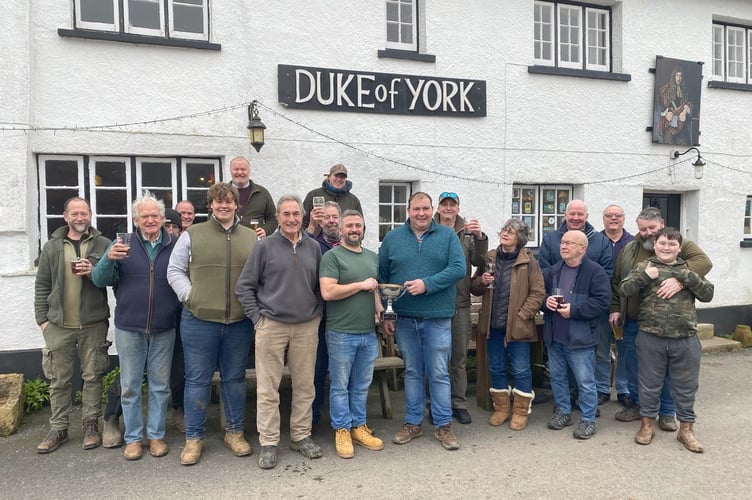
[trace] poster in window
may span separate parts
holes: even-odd
[[[551,189],[545,189],[547,190],[543,190],[543,197],[545,202],[554,202],[555,200],[555,191]]]
[[[544,202],[543,207],[543,214],[554,214],[555,212],[555,205],[553,201],[551,202]]]
[[[513,189],[512,198],[519,198],[520,196],[520,192],[519,188],[515,188]]]
[[[533,211],[535,196],[535,191],[532,189],[522,189],[522,201],[523,213],[530,214],[534,213]]]
[[[533,234],[535,233],[535,218],[531,216],[524,216],[523,215],[522,220],[525,224],[527,224]]]
[[[558,213],[566,213],[566,206],[569,201],[569,196],[568,191],[564,190],[558,190]]]
[[[556,219],[554,216],[542,217],[543,226],[542,229],[543,234],[552,232],[556,230]]]
[[[512,213],[515,214],[519,214],[520,212],[520,207],[519,200],[516,200],[516,199],[512,201]]]
[[[702,62],[680,60],[656,56],[652,141],[656,143],[689,146],[699,146],[700,129],[700,102],[702,83]]]

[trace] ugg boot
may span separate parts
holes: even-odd
[[[494,411],[490,418],[488,423],[492,426],[499,426],[506,422],[510,416],[510,388],[506,389],[495,389],[491,388],[490,393],[492,397],[494,407]]]
[[[641,426],[639,430],[636,434],[634,438],[635,442],[642,445],[646,445],[650,444],[655,434],[654,427],[655,419],[651,417],[646,417],[642,416],[641,419]]]
[[[535,397],[534,390],[529,393],[525,393],[515,388],[513,391],[514,397],[514,402],[512,412],[513,413],[510,424],[510,429],[517,431],[522,430],[527,426],[528,416],[532,411],[532,402]]]
[[[683,444],[688,450],[697,453],[702,453],[704,449],[701,443],[696,438],[693,431],[693,423],[687,422],[680,422],[679,430],[677,436],[677,440]]]
[[[181,455],[180,460],[182,465],[193,465],[199,462],[201,456],[203,445],[203,439],[199,438],[200,439],[186,439],[184,449]]]
[[[124,445],[123,434],[120,428],[119,417],[120,416],[112,415],[108,418],[104,419],[102,443],[104,448],[116,448]]]

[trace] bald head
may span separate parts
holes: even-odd
[[[560,244],[560,254],[562,258],[569,267],[577,267],[581,262],[587,250],[588,242],[587,236],[582,231],[576,230],[570,230],[563,235]]]
[[[588,216],[587,205],[581,200],[572,200],[567,204],[565,215],[566,226],[568,230],[577,230],[584,231]]]

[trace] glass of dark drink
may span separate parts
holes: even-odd
[[[552,296],[557,302],[557,306],[559,309],[564,302],[563,291],[559,288],[554,288],[552,292]]]
[[[486,265],[486,272],[493,276],[495,272],[495,263],[493,262],[487,262]],[[493,289],[495,288],[493,282],[492,282],[488,284],[487,288],[489,289]]]
[[[126,256],[129,256],[130,250],[131,237],[131,233],[117,233],[116,236],[117,241],[123,245],[126,246]]]
[[[74,275],[78,273],[78,265],[81,261],[81,257],[76,257],[71,260],[71,270]]]

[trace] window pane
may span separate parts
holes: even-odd
[[[207,213],[207,198],[206,191],[189,190],[187,193],[187,199],[192,202],[197,213]]]
[[[96,227],[105,237],[111,240],[114,240],[117,233],[120,232],[128,232],[129,230],[126,217],[109,217],[97,216]]]
[[[412,43],[412,25],[404,25],[404,23],[401,27],[401,39],[400,41],[404,43]]]
[[[394,202],[397,203],[406,204],[408,199],[408,190],[406,186],[394,186]]]
[[[392,199],[392,191],[391,186],[387,185],[380,185],[379,188],[379,199],[381,203],[391,203]]]
[[[127,0],[129,3],[129,17],[128,21],[131,26],[152,29],[161,29],[159,4],[153,0]]]
[[[387,40],[394,42],[399,42],[399,25],[394,23],[387,23]]]
[[[399,20],[399,7],[397,3],[391,2],[387,2],[387,18],[386,16],[387,21],[398,22]]]
[[[125,189],[112,190],[98,189],[96,191],[96,209],[97,215],[121,215],[127,213],[127,193]]]
[[[114,13],[113,2],[110,0],[80,0],[79,5],[81,10],[80,15],[82,21],[102,23],[110,24],[114,23]]]
[[[54,160],[47,160],[45,163],[45,176],[47,186],[78,186],[78,161]]]
[[[172,186],[172,174],[171,163],[157,162],[142,162],[141,167],[142,185],[146,187],[168,187]]]
[[[398,205],[394,207],[394,222],[399,223],[404,223],[407,219],[407,207],[403,205]]]
[[[215,183],[214,164],[192,163],[186,163],[186,176],[185,185],[188,187],[200,187],[208,189]],[[201,205],[205,205],[205,198]]]
[[[48,227],[47,235],[47,239],[51,238],[53,232],[57,229],[66,225],[65,220],[61,217],[51,217],[47,219],[47,229]]]
[[[50,215],[62,215],[65,201],[70,198],[76,196],[79,194],[77,189],[48,189],[46,192],[46,213]]]
[[[167,208],[172,207],[176,204],[173,199],[173,194],[171,189],[150,189],[151,192],[157,199],[162,200]]]
[[[173,21],[174,29],[178,31],[197,33],[204,33],[204,28],[203,9],[199,4],[199,7],[189,6],[181,6],[176,2],[173,8],[174,19]]]
[[[125,187],[127,184],[125,176],[125,166],[123,162],[115,162],[97,161],[95,169],[95,183],[97,187]]]
[[[401,22],[406,23],[413,23],[412,14],[412,4],[402,4],[400,10],[400,18]]]

